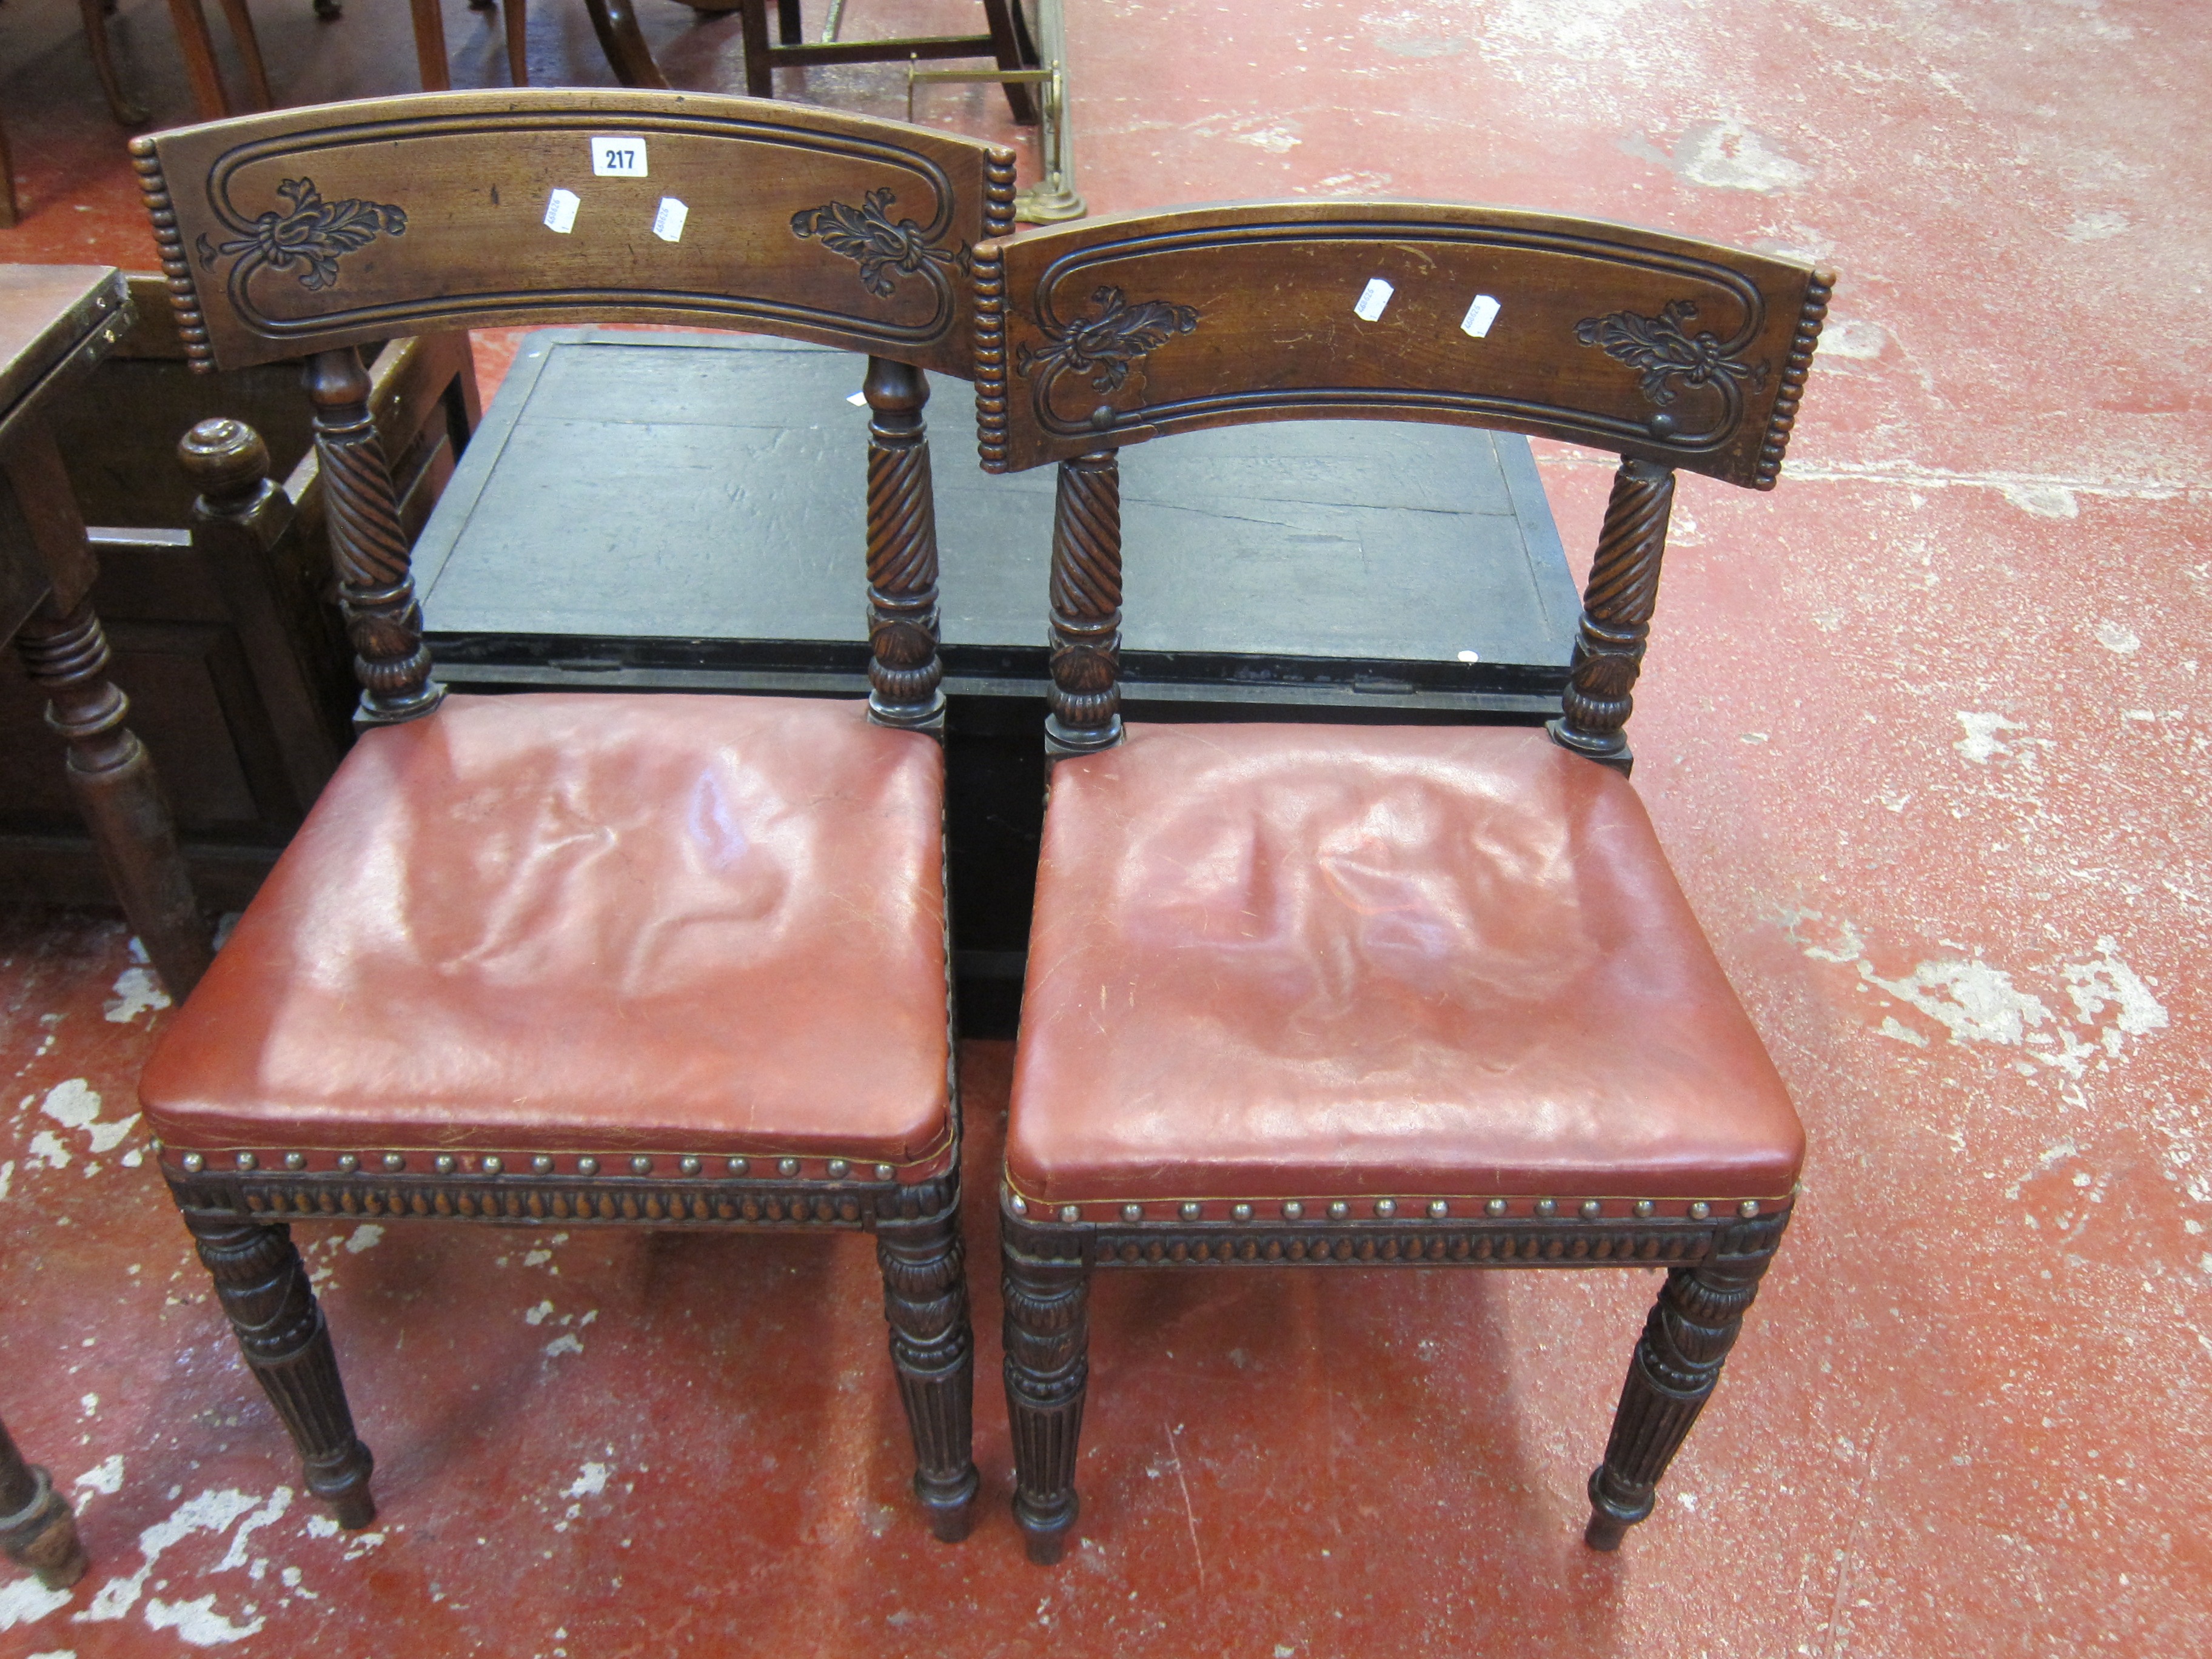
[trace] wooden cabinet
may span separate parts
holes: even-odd
[[[169,794],[196,887],[209,908],[235,909],[250,896],[349,744],[356,691],[348,647],[332,598],[320,486],[297,364],[212,374],[191,373],[159,277],[131,280],[137,318],[131,335],[59,409],[54,424],[101,570],[91,597],[115,653],[112,677],[132,701],[131,723],[150,751]],[[44,702],[12,655],[0,662],[0,896],[107,903],[107,888],[56,762],[57,741],[43,726]],[[425,520],[477,422],[479,408],[467,335],[457,332],[390,342],[374,361],[377,421],[403,491],[410,534]],[[251,515],[213,518],[194,513],[194,485],[177,456],[178,441],[198,422],[222,416],[246,423],[266,442],[275,494]]]

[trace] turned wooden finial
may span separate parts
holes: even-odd
[[[266,445],[253,428],[233,418],[216,418],[198,422],[179,440],[176,452],[205,509],[222,515],[238,513],[253,507],[267,488],[270,459]]]

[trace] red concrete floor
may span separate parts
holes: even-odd
[[[1581,1495],[1652,1278],[1283,1272],[1103,1277],[1097,1291],[1082,1544],[1056,1573],[1027,1565],[1010,1519],[988,1195],[1008,1051],[967,1052],[984,1521],[957,1549],[931,1542],[902,1493],[905,1454],[866,1242],[303,1227],[379,1473],[380,1529],[333,1536],[239,1360],[143,1163],[131,1079],[156,1023],[113,923],[27,914],[7,922],[0,994],[17,1105],[0,1132],[0,1412],[80,1498],[94,1571],[68,1600],[0,1583],[0,1654],[365,1653],[533,1655],[1495,1653],[2048,1656],[2212,1652],[2212,1144],[2206,1115],[2207,723],[2212,643],[2212,466],[2205,434],[2208,46],[2193,6],[2153,0],[1395,0],[1390,6],[1069,0],[1083,186],[1101,211],[1287,192],[1429,195],[1587,211],[1821,257],[1844,275],[1784,486],[1770,497],[1687,483],[1637,722],[1638,787],[1807,1120],[1813,1147],[1799,1215],[1717,1396],[1645,1524],[1609,1559],[1580,1546]],[[126,171],[58,0],[0,7],[0,94],[32,216],[0,258],[149,259]],[[411,76],[397,6],[316,25],[302,0],[261,0],[281,89],[292,99],[404,89]],[[733,85],[732,27],[647,0],[645,21],[680,85]],[[605,80],[577,9],[539,0],[532,61],[541,79]],[[1547,446],[1541,465],[1571,548],[1590,545],[1606,479],[1593,460]],[[126,0],[131,52],[161,119],[187,113],[156,4]],[[896,69],[814,76],[807,96],[890,114],[904,104]],[[1003,136],[994,93],[934,90],[925,118]],[[459,81],[500,78],[486,26],[448,6]],[[855,27],[962,16],[955,0],[859,1]]]

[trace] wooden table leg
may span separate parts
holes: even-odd
[[[252,109],[265,112],[275,105],[265,65],[248,8],[247,0],[221,0],[223,11],[245,66],[249,88],[255,100]]]
[[[69,1501],[55,1490],[47,1471],[27,1464],[0,1424],[0,1548],[22,1566],[33,1570],[46,1589],[64,1589],[77,1582],[88,1567]]]
[[[451,89],[450,70],[440,0],[410,0],[420,78],[424,91],[444,91]]]
[[[173,998],[180,1002],[197,983],[211,960],[210,939],[179,848],[169,809],[147,750],[125,723],[128,701],[107,677],[110,654],[101,628],[87,599],[94,569],[83,524],[52,432],[40,426],[18,431],[0,464],[9,487],[4,514],[9,532],[31,543],[53,586],[37,611],[18,629],[15,641],[31,678],[48,696],[47,722],[67,744],[67,778],[117,898]]]
[[[526,56],[527,0],[503,0],[503,15],[507,52],[509,62],[511,82],[517,88],[529,85]]]
[[[232,113],[214,54],[211,35],[200,0],[168,0],[169,9],[200,119],[216,120]]]
[[[6,137],[4,119],[0,119],[0,228],[15,227],[20,221],[20,207],[15,192],[11,156]]]
[[[108,0],[80,0],[80,9],[88,45],[96,76],[112,116],[118,124],[127,126],[141,125],[148,119],[148,112],[131,100],[125,90],[113,60],[107,29]]]
[[[586,9],[608,60],[621,83],[627,87],[666,89],[671,86],[654,61],[636,21],[631,0],[586,0]]]

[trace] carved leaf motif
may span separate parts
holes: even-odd
[[[888,212],[896,198],[888,187],[866,191],[860,207],[834,202],[793,214],[790,222],[793,234],[800,240],[816,239],[829,251],[857,262],[864,287],[878,298],[888,298],[896,290],[896,274],[931,276],[933,264],[956,268],[964,274],[969,268],[971,252],[964,242],[957,252],[931,245],[923,228],[909,217],[892,223]]]
[[[1106,285],[1093,291],[1091,302],[1100,308],[1096,315],[1075,319],[1063,330],[1042,327],[1049,344],[1041,349],[1024,345],[1016,356],[1016,372],[1027,378],[1034,368],[1042,367],[1041,382],[1061,372],[1092,373],[1091,388],[1101,392],[1116,392],[1125,384],[1129,367],[1176,335],[1194,332],[1200,315],[1193,307],[1156,300],[1129,306],[1122,289]]]
[[[1580,321],[1576,336],[1583,344],[1600,346],[1611,357],[1643,371],[1638,387],[1652,404],[1662,408],[1674,402],[1680,388],[1741,381],[1757,386],[1765,380],[1765,365],[1747,365],[1711,332],[1688,333],[1683,325],[1697,317],[1697,306],[1688,299],[1667,301],[1658,317],[1644,317],[1625,311]]]
[[[264,264],[283,271],[301,267],[299,281],[310,290],[322,290],[337,283],[339,258],[371,242],[380,234],[397,236],[405,233],[408,217],[400,207],[350,198],[330,204],[323,200],[311,179],[282,180],[276,194],[289,204],[288,210],[261,213],[246,235],[215,246],[204,234],[198,239],[197,249],[203,268],[211,268],[219,257],[242,256],[230,280],[237,285]]]

